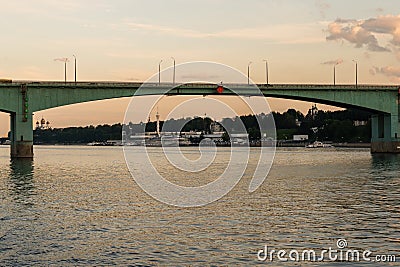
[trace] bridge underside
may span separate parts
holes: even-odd
[[[360,86],[356,87],[345,85],[338,86],[320,85],[260,85],[256,86],[240,85],[224,85],[223,93],[218,92],[214,84],[188,84],[173,88],[167,94],[172,95],[249,95],[300,100],[348,108],[349,107],[362,109],[370,111],[375,114],[371,117],[372,127],[371,153],[400,153],[400,122],[399,118],[400,110],[400,92],[396,86]],[[151,84],[143,89],[141,84],[119,83],[92,83],[62,84],[50,83],[14,84],[0,85],[0,111],[10,112],[11,140],[11,157],[33,157],[33,131],[32,118],[33,112],[60,106],[90,101],[139,95],[157,95],[164,94],[167,88],[171,88],[170,84],[163,85]]]

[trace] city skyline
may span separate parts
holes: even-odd
[[[162,70],[171,67],[174,61],[178,64],[194,61],[214,61],[234,67],[246,75],[248,64],[251,60],[251,79],[257,83],[265,83],[265,58],[268,62],[270,83],[316,83],[333,84],[333,69],[336,68],[336,84],[351,84],[355,82],[355,60],[358,66],[358,83],[376,84],[400,84],[400,7],[392,1],[354,1],[350,7],[347,1],[310,0],[306,1],[249,1],[245,2],[217,1],[117,1],[67,1],[57,3],[47,0],[33,2],[25,1],[2,1],[2,30],[3,36],[0,60],[0,78],[9,78],[15,80],[64,80],[64,62],[57,62],[53,59],[67,58],[67,81],[74,81],[74,54],[77,60],[77,81],[144,81],[157,73],[160,61]],[[69,106],[36,113],[34,119],[45,117],[56,127],[122,122],[125,108],[130,99],[117,99]],[[310,107],[310,103],[282,100],[268,99],[272,110],[283,111],[291,107],[304,111]],[[0,112],[0,136],[4,136],[9,128],[8,114]],[[163,81],[172,81],[172,77],[164,77]]]

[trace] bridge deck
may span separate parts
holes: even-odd
[[[147,88],[169,88],[174,87],[172,83],[160,83],[162,84],[154,83],[130,82],[73,82],[50,82],[14,81],[11,83],[0,83],[0,88],[20,87],[22,84],[26,84],[31,88],[60,88],[71,89],[75,88],[84,89],[82,88],[91,89],[89,88],[116,89],[121,88],[128,89],[130,88],[135,89],[139,88],[143,85]],[[400,87],[395,85],[382,85],[364,84],[356,86],[353,84],[340,85],[318,84],[257,84],[253,85],[232,83],[227,83],[222,85],[226,88],[238,89],[253,88],[257,87],[262,90],[268,89],[285,90],[363,90],[396,91],[400,91]],[[178,84],[180,88],[184,88],[215,89],[216,84],[206,83],[196,83]]]

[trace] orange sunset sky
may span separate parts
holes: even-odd
[[[333,67],[336,63],[337,84],[352,84],[355,80],[355,59],[359,64],[359,84],[400,84],[400,6],[397,1],[349,0],[265,0],[236,1],[220,0],[187,1],[179,0],[164,1],[90,0],[86,1],[70,0],[59,1],[43,0],[34,1],[22,0],[17,1],[1,1],[0,26],[2,34],[0,56],[0,78],[9,78],[15,80],[62,81],[64,77],[64,65],[57,58],[69,58],[67,69],[68,80],[73,81],[74,73],[73,54],[77,57],[79,81],[145,81],[157,73],[160,60],[162,69],[172,67],[174,57],[177,64],[195,61],[208,61],[222,63],[237,69],[247,75],[247,65],[251,61],[251,79],[257,83],[265,83],[265,59],[269,60],[269,83],[315,83],[332,84]],[[122,122],[128,99],[115,99],[56,108],[35,113],[34,120],[44,118],[51,122],[52,127],[61,127]],[[293,108],[306,112],[312,103],[272,99],[268,99],[272,110],[282,111]],[[0,136],[5,136],[9,129],[9,114],[0,113]],[[198,108],[185,112],[182,116],[201,116],[208,111],[200,104]],[[176,105],[180,98],[164,102],[159,107],[162,119],[168,105]],[[171,81],[172,77],[164,76],[162,81]],[[327,106],[319,105],[323,109],[334,109]]]

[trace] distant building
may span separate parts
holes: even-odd
[[[219,133],[224,131],[223,127],[218,122],[214,121],[212,121],[210,125],[210,132],[213,133]]]
[[[310,138],[309,137],[308,135],[293,135],[293,141],[306,141]]]
[[[41,130],[46,129],[50,129],[50,122],[45,120],[42,116],[42,118],[39,123],[39,121],[36,121],[36,127],[37,131],[39,129]]]
[[[188,132],[181,132],[180,135],[185,138],[189,139],[190,138],[200,138],[202,134],[202,132],[200,131],[194,132],[196,131],[192,131]]]
[[[310,110],[309,108],[308,114],[312,116],[310,117],[314,120],[315,120],[318,113],[318,109],[316,104],[314,104]]]
[[[358,126],[366,126],[368,122],[369,121],[360,121],[356,120],[358,121],[353,121],[353,125],[357,127]]]

